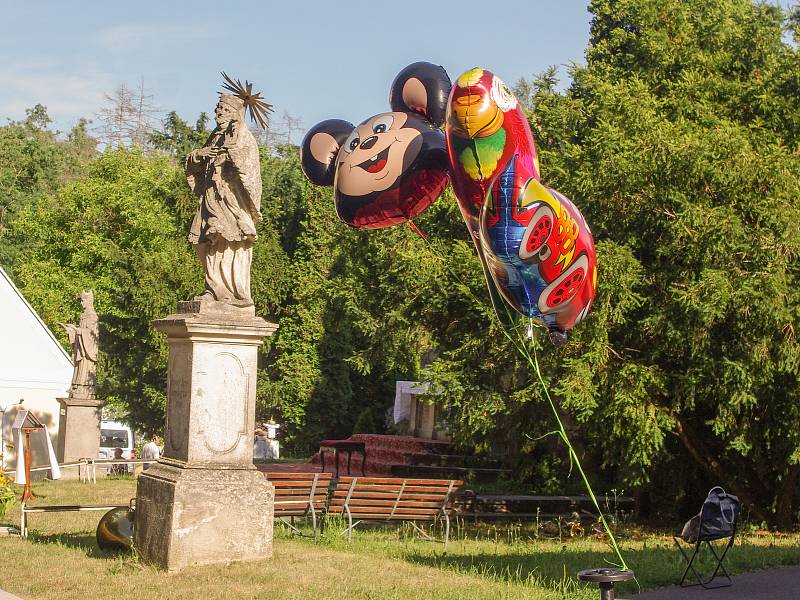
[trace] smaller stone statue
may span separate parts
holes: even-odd
[[[253,246],[256,236],[256,225],[262,218],[260,208],[262,187],[258,146],[244,119],[245,111],[249,109],[251,117],[262,126],[266,126],[266,118],[271,106],[260,100],[260,93],[252,94],[252,85],[248,82],[244,88],[239,81],[235,82],[222,73],[227,83],[223,86],[234,94],[221,93],[215,112],[217,125],[203,148],[193,150],[186,160],[186,174],[189,185],[200,201],[188,237],[202,263],[205,274],[205,292],[197,299],[206,304],[214,301],[239,307],[251,307],[253,303],[250,292],[250,274]]]
[[[81,291],[80,299],[83,311],[78,325],[70,324],[60,324],[66,329],[72,349],[74,368],[71,386],[69,393],[70,397],[92,399],[96,398],[96,368],[98,356],[98,342],[99,336],[98,317],[93,304],[94,300],[93,291]]]

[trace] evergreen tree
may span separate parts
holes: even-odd
[[[174,111],[170,111],[164,120],[161,130],[148,132],[147,137],[148,143],[154,148],[165,152],[177,158],[181,163],[193,149],[201,147],[205,144],[210,135],[208,116],[205,112],[201,113],[193,128]]]
[[[544,180],[572,196],[582,208],[599,242],[600,300],[580,332],[591,344],[554,371],[562,407],[576,416],[586,444],[601,451],[604,465],[623,467],[629,482],[690,489],[691,479],[724,484],[745,501],[757,518],[785,527],[796,516],[800,453],[800,351],[796,337],[800,299],[798,282],[800,166],[798,158],[798,49],[782,39],[783,15],[778,7],[744,1],[597,0],[591,4],[593,19],[586,67],[574,71],[575,82],[565,97],[541,88],[535,100],[541,135]],[[610,307],[623,321],[606,321],[601,304],[615,285],[634,292],[631,302]],[[607,260],[607,250],[624,253],[630,277]]]

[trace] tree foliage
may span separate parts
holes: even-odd
[[[157,150],[163,151],[177,158],[182,162],[193,148],[202,147],[211,133],[208,127],[209,121],[208,116],[205,112],[201,113],[193,128],[174,111],[169,111],[162,125],[162,129],[150,132],[147,137],[149,143]]]
[[[76,322],[80,309],[76,299],[82,289],[93,289],[101,326],[101,363],[99,371],[99,396],[142,428],[150,432],[163,427],[166,384],[167,342],[155,332],[150,321],[174,312],[176,302],[195,295],[203,284],[199,265],[182,236],[186,226],[177,216],[187,211],[181,207],[192,202],[180,170],[166,158],[146,158],[138,151],[107,151],[87,167],[85,175],[25,208],[12,223],[11,238],[26,240],[27,248],[16,269],[18,286],[66,346],[65,332],[55,325],[59,322]]]
[[[26,118],[21,121],[10,121],[7,125],[0,127],[0,145],[3,149],[3,159],[0,163],[0,187],[3,191],[0,201],[0,262],[8,271],[12,272],[24,244],[24,240],[11,240],[8,236],[9,227],[16,214],[43,195],[54,191],[80,173],[87,161],[94,155],[96,143],[87,133],[87,121],[81,120],[68,135],[66,140],[59,139],[58,134],[49,128],[51,121],[44,106],[37,105],[26,111]]]
[[[578,356],[567,358],[556,372],[562,405],[581,423],[582,437],[602,451],[603,464],[624,467],[628,482],[643,484],[660,475],[668,464],[692,464],[685,477],[727,483],[745,500],[759,518],[786,526],[797,511],[796,493],[800,471],[800,351],[796,337],[800,299],[798,287],[800,164],[798,157],[798,50],[782,40],[782,13],[777,7],[738,0],[675,2],[632,0],[592,2],[593,20],[586,67],[574,71],[574,82],[567,95],[540,88],[536,98],[536,120],[542,131],[544,178],[577,199],[600,242],[601,298],[613,284],[635,294],[613,310],[624,315],[620,326],[606,326]],[[602,255],[611,245],[624,253],[628,277]],[[581,336],[588,334],[606,319],[598,305]]]

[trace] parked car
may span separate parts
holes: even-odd
[[[135,440],[133,430],[127,425],[121,422],[101,420],[99,458],[102,459],[113,460],[115,457],[115,452],[118,447],[122,450],[122,458],[126,460],[132,459],[135,446]],[[123,471],[128,471],[128,465],[121,465]]]

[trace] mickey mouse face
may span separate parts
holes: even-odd
[[[450,86],[449,79],[442,68],[428,63],[415,63],[402,71],[394,81],[390,95],[390,104],[393,111],[371,117],[356,127],[346,121],[330,120],[318,124],[306,134],[301,147],[301,166],[307,177],[317,185],[333,185],[337,213],[342,220],[355,227],[380,228],[403,222],[420,215],[441,193],[448,183],[448,166],[444,133],[438,128],[443,118]]]
[[[349,196],[360,196],[366,193],[389,189],[400,177],[417,156],[422,145],[422,130],[412,122],[405,128],[409,114],[400,112],[377,115],[356,127],[343,144],[338,154],[335,189],[340,192]]]

